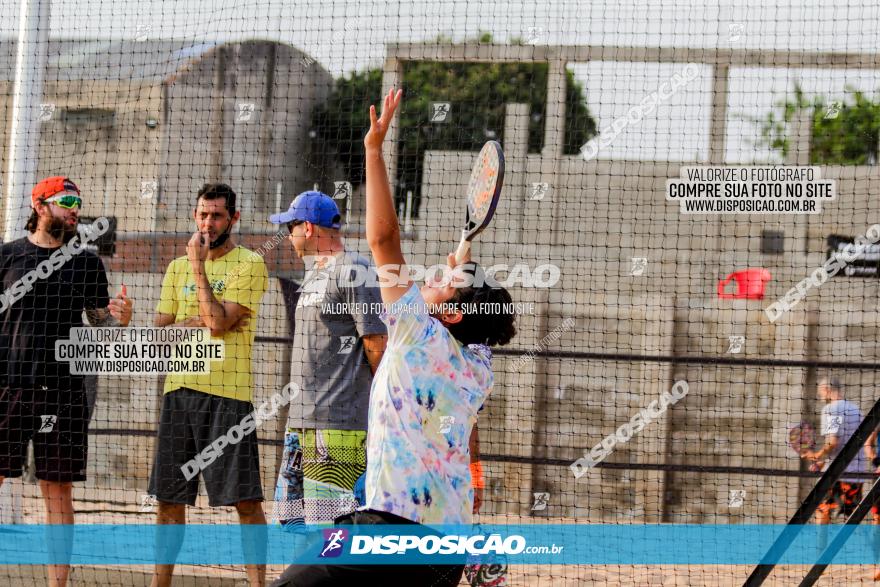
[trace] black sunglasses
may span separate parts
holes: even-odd
[[[293,229],[297,226],[305,223],[305,221],[301,220],[295,220],[288,223],[287,222],[287,227],[290,233],[292,233]]]

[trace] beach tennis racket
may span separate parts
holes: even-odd
[[[788,438],[789,445],[800,457],[804,452],[814,450],[815,446],[815,430],[812,425],[806,422],[802,422],[794,426],[789,429]]]
[[[462,231],[462,237],[455,255],[457,263],[462,263],[470,248],[470,243],[490,222],[495,213],[503,183],[504,169],[504,155],[500,144],[496,141],[488,141],[481,150],[473,167],[468,186],[467,197],[467,205],[465,225]]]

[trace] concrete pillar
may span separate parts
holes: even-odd
[[[398,110],[390,126],[383,149],[383,154],[388,168],[389,180],[392,185],[392,194],[394,194],[397,185],[396,176],[397,171],[398,149],[397,141],[399,136],[400,118],[400,111]],[[388,55],[383,68],[382,97],[392,88],[401,89],[403,80],[403,62],[396,57],[393,49],[389,48]],[[381,97],[380,102],[376,105],[377,109],[381,114]]]
[[[40,121],[38,115],[44,92],[43,87],[48,58],[49,28],[51,8],[49,0],[29,0],[20,2],[19,27],[16,50],[15,73],[10,120],[5,193],[4,227],[3,237],[4,243],[26,236],[25,223],[30,214],[30,193],[37,180],[40,138]]]
[[[227,48],[220,46],[216,52],[216,56],[212,61],[214,68],[214,78],[212,99],[211,146],[213,155],[210,167],[210,180],[216,182],[225,180],[223,167],[224,159],[224,151],[228,149],[224,142],[224,128],[227,118],[225,110],[226,102],[224,95],[225,91],[227,60]]]
[[[718,64],[713,69],[712,103],[710,117],[710,129],[708,163],[714,165],[723,165],[725,160],[726,130],[729,72],[729,66]],[[706,216],[706,221],[713,224],[710,234],[714,234],[714,249],[718,251],[723,250],[724,245],[722,232],[723,215]]]
[[[723,165],[725,160],[727,107],[728,93],[729,65],[715,65],[713,73],[712,108],[711,113],[709,151],[709,163],[716,165]]]
[[[563,152],[565,124],[566,102],[566,77],[565,73],[566,61],[556,58],[549,62],[548,83],[546,96],[544,136],[544,141],[542,153],[542,157],[561,157]]]
[[[807,369],[785,369],[779,368],[773,370],[773,389],[778,394],[774,400],[779,407],[771,411],[770,416],[777,442],[769,443],[771,456],[767,463],[767,467],[783,469],[791,467],[791,457],[787,443],[787,430],[795,422],[808,418],[806,396],[815,391],[807,387],[809,380],[809,373]],[[812,359],[820,357],[810,355],[805,338],[808,331],[807,320],[816,319],[818,309],[813,305],[813,312],[795,311],[784,317],[773,327],[775,337],[774,348],[777,356]],[[781,491],[777,490],[776,494],[779,500],[778,516],[763,523],[785,523],[789,517],[783,512],[794,512],[802,501],[800,492],[801,478],[791,477],[777,480],[783,487]]]
[[[522,103],[507,104],[505,115],[504,143],[505,161],[513,161],[513,166],[517,167],[516,172],[523,172],[522,164],[528,152],[528,138],[530,115],[530,105]],[[507,173],[512,170],[512,166],[506,166]]]
[[[812,110],[801,110],[796,113],[791,128],[789,151],[785,158],[785,164],[789,165],[808,166],[810,159],[810,150],[812,126]]]
[[[272,137],[274,122],[274,101],[275,79],[277,64],[277,45],[273,43],[269,45],[264,76],[264,98],[259,118],[260,130],[259,146],[256,175],[256,187],[251,208],[251,213],[263,217],[268,209],[275,209],[273,200],[275,187],[270,185],[273,158],[272,147]]]
[[[787,165],[808,166],[810,161],[810,150],[812,127],[812,110],[798,110],[790,127],[789,150],[783,162]],[[801,244],[805,255],[809,250],[810,225],[822,227],[822,216],[805,215],[793,217],[797,225],[793,233],[792,251],[799,250]]]
[[[509,230],[505,239],[509,243],[517,243],[522,241],[522,227],[525,201],[527,197],[526,172],[526,159],[528,152],[528,136],[530,116],[530,104],[515,103],[506,106],[504,134],[505,173],[502,200],[500,204],[505,212],[504,216]],[[496,229],[502,225],[498,224]]]
[[[635,500],[635,510],[644,512],[644,523],[662,523],[664,518],[668,472],[654,471],[631,471],[634,478]],[[632,317],[644,320],[646,329],[643,335],[643,353],[649,348],[661,349],[663,354],[672,354],[674,347],[675,304],[666,300],[656,299],[661,303],[647,304],[643,318],[637,314]],[[638,463],[673,462],[670,446],[673,430],[672,425],[674,410],[684,411],[688,408],[684,405],[677,407],[673,406],[653,425],[657,425],[656,434],[644,434],[638,438],[634,455]],[[642,367],[641,378],[643,389],[647,392],[645,400],[661,397],[662,393],[671,389],[676,381],[685,378],[683,369],[677,368],[670,363],[647,363]],[[644,402],[638,402],[632,408],[633,413],[645,406]]]
[[[23,481],[19,478],[14,479],[7,479],[0,488],[0,524],[6,525],[23,523],[22,506]]]
[[[558,211],[562,198],[558,197],[561,181],[559,177],[561,162],[564,150],[567,94],[566,89],[566,63],[558,49],[552,49],[550,55],[546,100],[544,135],[544,142],[541,156],[539,181],[548,183],[550,193],[557,195],[552,200],[553,209]],[[522,241],[523,222],[526,222],[525,213],[518,216],[519,237]],[[530,197],[530,191],[524,197]]]
[[[543,459],[550,457],[547,437],[549,424],[547,414],[549,408],[548,387],[548,359],[535,359],[535,383],[532,391],[533,395],[532,443],[532,457],[536,459]],[[537,340],[541,341],[545,340],[550,331],[549,317],[551,308],[549,289],[544,288],[538,291],[535,309],[537,318],[536,322]],[[526,504],[531,504],[530,499],[535,492],[548,491],[547,467],[539,464],[530,464],[531,472],[531,484],[528,495],[523,496]],[[521,513],[530,516],[547,515],[530,511],[528,506]],[[560,475],[566,475],[571,474],[568,470],[559,468]]]

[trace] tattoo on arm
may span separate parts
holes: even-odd
[[[87,309],[86,314],[89,324],[94,327],[116,327],[120,326],[119,320],[112,316],[107,308],[99,308],[97,309]]]

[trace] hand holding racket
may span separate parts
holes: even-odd
[[[500,144],[496,141],[488,141],[481,150],[473,167],[468,186],[467,197],[466,219],[461,238],[455,257],[457,264],[464,263],[470,249],[470,243],[490,222],[495,213],[503,183],[504,169],[504,155]]]
[[[799,456],[803,458],[805,454],[815,449],[815,431],[812,425],[807,422],[802,422],[789,429],[788,441],[789,445]]]

